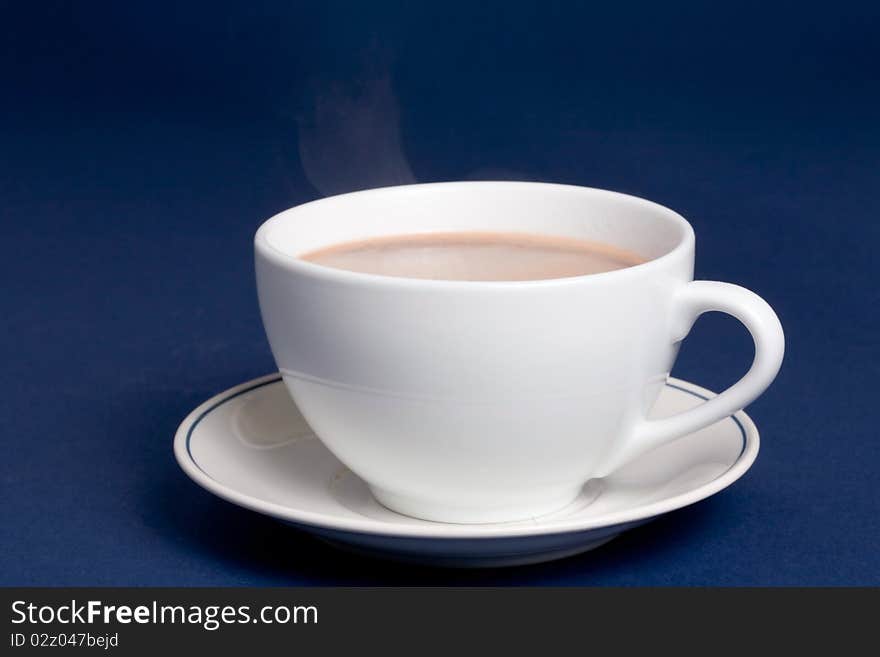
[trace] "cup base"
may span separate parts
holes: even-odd
[[[454,505],[399,495],[370,485],[370,490],[376,500],[383,506],[397,513],[422,520],[455,524],[477,524],[511,522],[531,519],[558,511],[572,503],[580,495],[581,487],[567,488],[561,493],[522,503],[472,506]]]

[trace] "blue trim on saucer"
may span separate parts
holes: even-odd
[[[244,394],[268,385],[281,381],[283,377],[279,376],[259,383],[239,391],[217,402],[201,413],[193,422],[187,433],[185,445],[187,453],[191,461],[200,471],[213,480],[217,481],[199,465],[192,453],[190,444],[193,432],[203,418],[223,404]],[[737,424],[742,436],[742,445],[740,453],[731,467],[740,459],[745,451],[747,443],[747,433],[740,420],[734,415],[729,417]],[[665,386],[681,391],[706,401],[710,398],[680,386],[667,382]]]
[[[283,379],[280,375],[271,379],[254,385],[239,391],[217,402],[202,412],[193,422],[187,433],[185,444],[187,454],[192,462],[200,471],[213,480],[217,481],[198,464],[191,451],[191,439],[194,431],[197,426],[208,414],[212,412],[220,406],[244,394],[268,385],[276,383]]]
[[[741,422],[735,415],[729,416],[729,418],[736,424],[740,431],[742,436],[742,445],[741,450],[735,461],[735,463],[740,459],[745,451],[747,443],[747,434],[745,429]],[[689,394],[705,401],[709,401],[710,398],[680,386],[667,382],[666,382],[664,387],[669,387]]]

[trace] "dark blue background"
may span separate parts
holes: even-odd
[[[874,423],[878,374],[877,273],[880,167],[880,10],[877,3],[554,3],[350,3],[3,3],[0,12],[0,192],[2,298],[0,584],[500,584],[683,585],[880,584],[879,441]],[[527,568],[476,572],[434,571],[357,558],[208,495],[185,478],[172,459],[171,442],[176,425],[196,404],[226,388],[274,369],[259,319],[253,282],[251,240],[258,223],[279,210],[320,196],[300,162],[297,125],[319,97],[355,98],[386,73],[399,109],[401,144],[415,177],[422,182],[484,176],[548,180],[609,188],[658,200],[689,217],[698,235],[697,277],[736,282],[758,291],[777,309],[788,334],[787,360],[775,385],[749,409],[762,433],[762,452],[751,472],[731,489],[576,558]],[[752,345],[735,321],[713,316],[699,320],[673,374],[716,390],[744,372]],[[354,161],[344,152],[330,158],[348,178],[328,184],[346,188],[375,183],[376,163]]]

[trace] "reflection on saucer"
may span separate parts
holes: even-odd
[[[340,463],[312,433],[277,374],[237,386],[200,405],[182,422],[175,439],[175,455],[183,470],[198,484],[228,501],[289,523],[347,549],[392,559],[459,567],[509,566],[556,559],[591,550],[630,528],[703,499],[729,486],[747,471],[757,456],[759,441],[757,429],[744,411],[642,456],[606,478],[588,481],[576,502],[552,514],[517,522],[484,524],[460,524],[438,523],[407,517],[384,508],[373,498],[364,482]],[[660,417],[692,408],[714,394],[692,384],[670,378],[651,414]]]
[[[290,400],[283,385],[266,386],[260,394],[249,394],[240,396],[230,402],[232,418],[231,427],[236,436],[245,446],[260,449],[267,449],[284,446],[295,441],[315,438],[314,434],[296,407]]]

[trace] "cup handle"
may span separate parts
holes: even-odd
[[[754,341],[755,355],[750,369],[740,380],[720,394],[696,407],[669,417],[655,420],[641,419],[635,426],[630,438],[606,461],[597,476],[605,476],[635,458],[661,445],[710,425],[742,409],[759,396],[773,381],[781,365],[784,352],[784,335],[779,319],[772,309],[761,297],[742,287],[727,283],[711,281],[694,281],[682,286],[674,298],[672,316],[672,340],[677,343],[685,338],[700,315],[712,311],[724,312],[738,319],[749,331]]]

